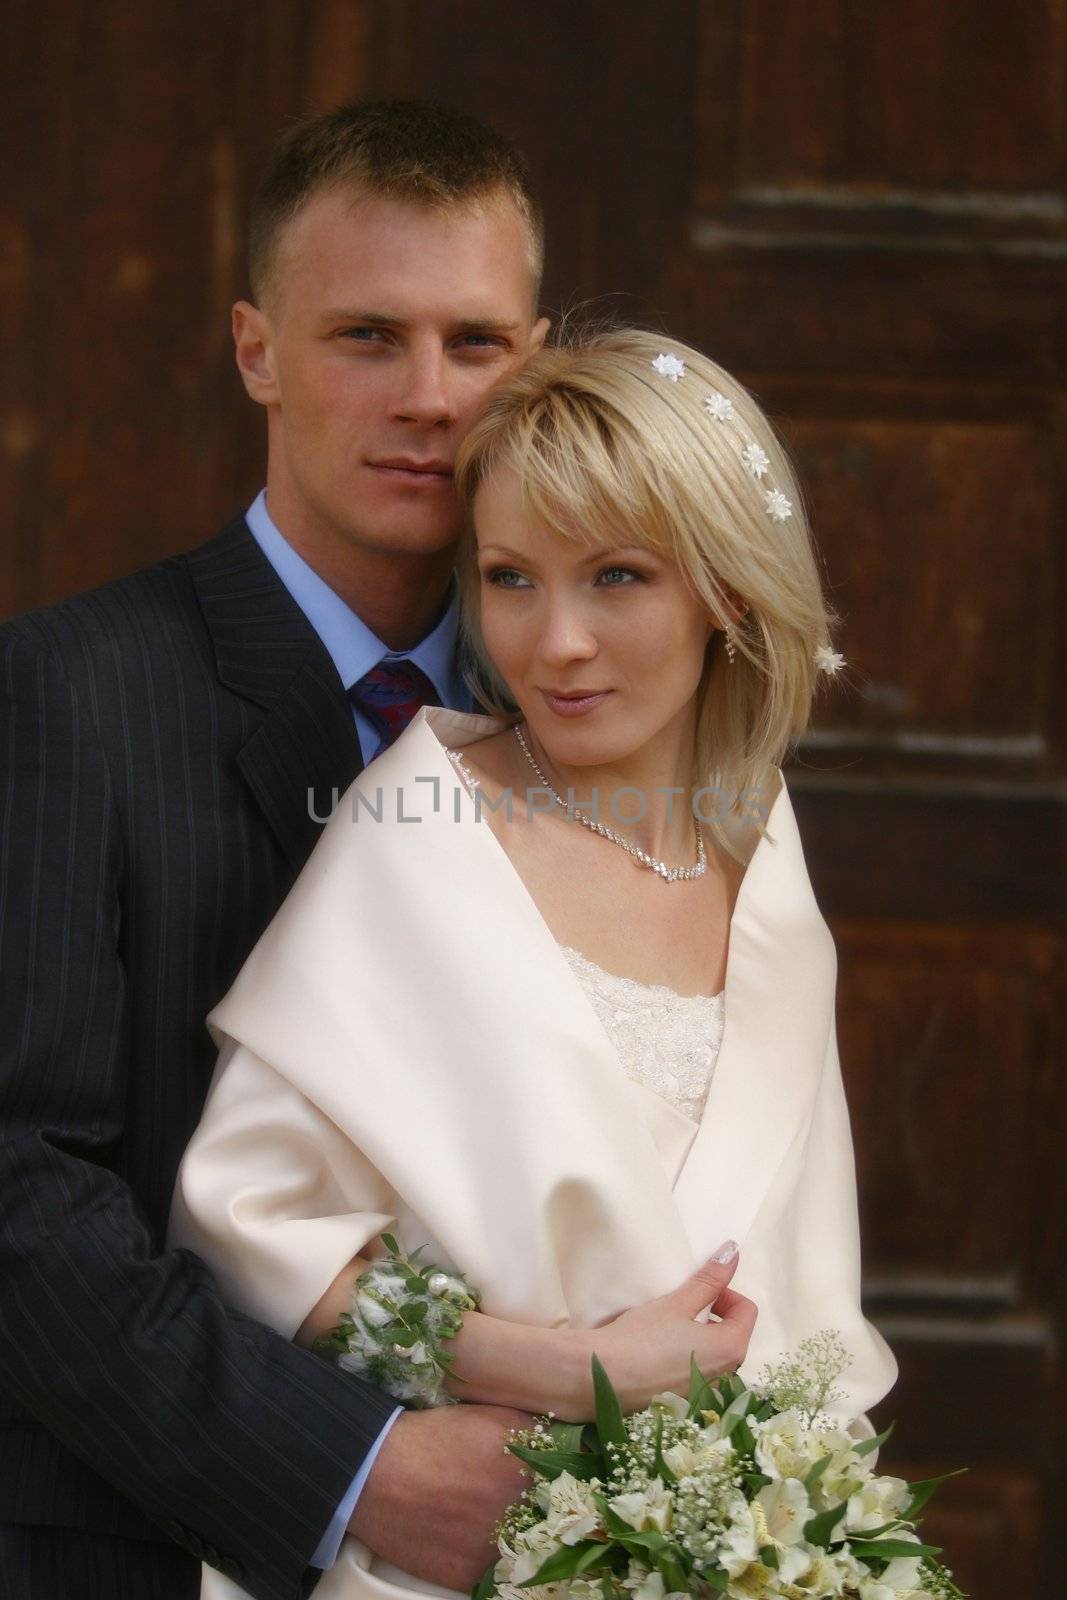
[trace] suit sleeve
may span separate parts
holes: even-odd
[[[118,916],[124,852],[107,767],[92,721],[56,660],[15,629],[0,631],[0,1371],[14,1400],[175,1539],[239,1581],[258,1600],[291,1600],[309,1588],[308,1562],[362,1460],[394,1410],[393,1401],[226,1306],[206,1265],[188,1250],[158,1253],[134,1195],[107,1165],[121,1139],[128,1082],[153,1066],[132,1058]]]

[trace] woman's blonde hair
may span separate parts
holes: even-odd
[[[829,644],[830,623],[799,490],[786,453],[756,402],[735,379],[699,352],[676,341],[637,329],[617,329],[543,350],[497,391],[459,450],[455,481],[467,515],[460,562],[465,632],[475,696],[493,714],[514,714],[514,704],[486,651],[479,624],[480,591],[472,511],[479,486],[498,468],[514,471],[530,514],[565,538],[651,548],[676,562],[715,619],[734,620],[735,661],[729,664],[719,631],[709,643],[699,695],[693,779],[735,797],[760,786],[808,722],[818,676],[816,650]]]

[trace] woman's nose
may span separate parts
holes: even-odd
[[[540,653],[547,663],[560,663],[576,659],[589,659],[596,655],[598,648],[596,636],[582,606],[574,600],[549,601],[545,611],[540,641]]]

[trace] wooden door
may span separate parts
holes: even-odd
[[[262,156],[290,115],[366,93],[421,94],[462,106],[495,123],[525,146],[545,191],[550,229],[546,303],[556,313],[587,301],[691,339],[740,374],[771,411],[800,462],[850,668],[790,766],[814,877],[841,949],[840,1030],[861,1174],[868,1308],[901,1358],[901,1383],[882,1410],[901,1419],[886,1463],[920,1477],[968,1462],[928,1518],[977,1600],[1060,1600],[1051,1531],[1067,1522],[1067,1477],[1058,1466],[1057,1423],[1067,1415],[1063,1047],[1064,759],[1062,530],[1067,520],[1065,90],[1067,11],[1055,0],[885,0],[687,0],[506,6],[495,0],[194,0],[156,5],[7,0],[2,110],[8,156],[4,316],[14,356],[0,439],[6,507],[0,610],[19,610],[202,539],[260,486],[261,420],[233,377],[225,330],[228,304],[243,291],[243,215]]]

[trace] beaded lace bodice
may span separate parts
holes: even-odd
[[[561,951],[589,999],[628,1076],[667,1100],[693,1121],[700,1121],[725,1028],[724,996],[682,996],[666,986],[647,984],[607,971],[575,949],[560,944]],[[455,749],[445,751],[472,798],[480,784]]]
[[[577,951],[561,944],[561,950],[591,1002],[629,1077],[666,1099],[695,1122],[702,1116],[722,1038],[725,1018],[723,996],[681,996],[667,986],[646,984],[606,971]]]

